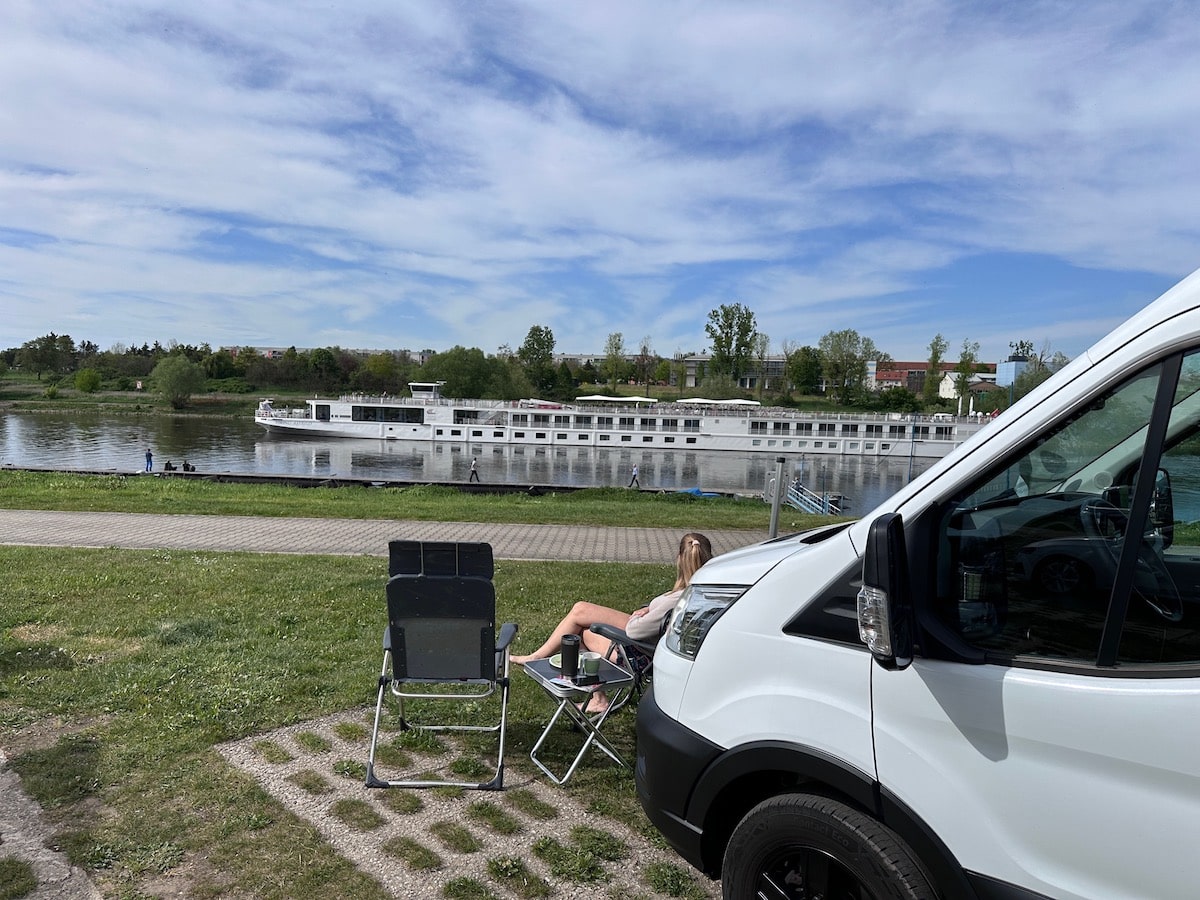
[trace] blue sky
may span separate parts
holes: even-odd
[[[153,342],[406,349],[519,346],[532,324],[551,327],[560,352],[602,352],[609,332],[661,354],[705,350],[707,313],[725,302],[748,305],[776,353],[785,341],[815,345],[827,331],[852,327],[897,359],[925,359],[934,333],[947,338],[953,358],[964,340],[979,341],[984,359],[997,360],[1019,339],[1073,356],[1200,264],[1200,18],[1193,3],[776,2],[326,2],[5,0],[0,22],[0,348],[54,331],[106,347]]]

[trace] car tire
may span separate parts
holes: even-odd
[[[812,900],[817,897],[850,900],[936,900],[937,896],[912,852],[896,834],[876,820],[839,801],[808,794],[784,794],[759,803],[737,824],[724,853],[722,881],[725,900],[761,898],[768,900]]]

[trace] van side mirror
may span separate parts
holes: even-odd
[[[1174,524],[1173,498],[1169,474],[1166,469],[1160,468],[1157,473],[1149,513],[1149,527],[1162,535],[1164,548],[1170,547],[1173,542]]]
[[[902,518],[898,513],[887,513],[874,520],[869,529],[863,562],[862,586],[857,599],[857,608],[860,638],[866,643],[875,660],[886,669],[904,669],[912,662],[914,625],[906,547]]]

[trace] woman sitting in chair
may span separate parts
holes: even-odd
[[[624,630],[636,640],[657,640],[666,617],[697,570],[713,556],[711,544],[707,537],[698,533],[687,533],[681,538],[677,560],[677,578],[672,590],[655,598],[647,605],[630,614],[608,607],[584,601],[576,602],[542,646],[530,654],[522,656],[512,655],[511,661],[518,664],[537,659],[548,658],[560,650],[562,637],[567,634],[579,634],[584,649],[607,654],[612,644],[609,640],[590,631],[590,626],[597,623],[605,623]]]

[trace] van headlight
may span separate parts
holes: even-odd
[[[689,659],[695,659],[697,652],[712,626],[728,607],[740,597],[749,587],[742,585],[694,585],[686,588],[673,613],[666,637],[666,646],[670,651]]]

